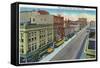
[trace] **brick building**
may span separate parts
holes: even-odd
[[[56,47],[57,45],[57,47],[63,43],[64,41],[64,17],[61,17],[60,15],[58,16],[54,16],[54,25],[53,23],[54,29],[54,41]]]

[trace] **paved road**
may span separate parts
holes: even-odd
[[[87,34],[85,29],[83,30],[79,33],[77,35],[74,39],[61,50],[60,51],[60,52],[55,55],[51,60],[51,61],[60,60],[66,60],[75,59],[82,45],[83,40],[85,39],[86,35]]]

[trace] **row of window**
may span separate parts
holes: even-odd
[[[36,39],[36,37],[32,37],[34,38],[29,38],[28,41],[29,42],[35,41]],[[40,39],[41,39],[45,37],[45,35],[40,35]],[[20,41],[23,42],[24,42],[24,39],[21,38]],[[48,34],[48,35],[52,35],[50,34],[52,33]]]
[[[46,18],[42,18],[39,20],[43,21],[46,21]],[[33,18],[33,22],[37,21],[35,20],[37,19]],[[48,20],[47,19],[47,21],[48,21]]]
[[[29,42],[35,41],[36,39],[36,37],[32,37],[34,38],[29,38],[28,41]]]
[[[29,32],[28,35],[29,37],[34,36],[36,36],[36,32]]]
[[[36,36],[36,31],[32,31],[34,32],[29,32],[28,35],[29,37],[34,36]],[[44,34],[45,32],[45,30],[41,30],[39,31],[40,33],[38,34]],[[52,32],[52,31],[48,29],[48,34],[51,34]],[[20,37],[23,38],[23,33],[20,33]]]
[[[52,35],[52,32],[50,32],[46,35]]]
[[[45,30],[40,30],[39,32],[41,33],[39,34],[44,33],[45,33]]]
[[[45,36],[43,33],[41,36],[40,34],[40,39],[44,38]]]
[[[33,44],[29,44],[28,47],[28,52],[31,52],[37,49],[37,44],[35,43],[31,43]],[[43,40],[40,40],[40,44],[39,47],[41,47],[45,45],[46,43],[46,42],[44,38]],[[20,50],[21,53],[24,53],[24,49],[23,45],[21,45]],[[48,38],[48,42],[47,43],[50,43],[52,40],[52,38]]]
[[[28,48],[28,52],[31,52],[36,50],[37,48],[37,47],[36,43],[29,45]],[[45,41],[42,41],[39,46],[40,47],[44,46],[45,45]]]

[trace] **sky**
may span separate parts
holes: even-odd
[[[73,10],[75,9],[65,9],[59,8],[59,7],[55,9],[56,8],[33,8],[25,7],[21,7],[20,9],[21,13],[23,11],[31,11],[44,10],[48,11],[50,14],[57,14],[61,13],[66,15],[75,14],[73,15],[78,15],[82,13],[84,13],[92,15],[96,15],[96,10],[91,10],[77,9]]]
[[[74,20],[76,17],[85,17],[89,19],[87,20],[95,20],[96,18],[96,9],[90,8],[84,8],[70,7],[62,7],[54,6],[56,7],[48,6],[40,6],[38,5],[39,6],[35,5],[30,6],[26,5],[24,6],[20,6],[20,12],[21,12],[25,11],[23,12],[30,11],[34,11],[43,10],[47,11],[52,15],[58,15],[59,14],[63,16],[64,14],[64,16],[68,16]],[[72,18],[73,16],[75,18]],[[71,15],[72,17],[70,17]]]

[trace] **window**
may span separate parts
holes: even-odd
[[[31,31],[30,36],[36,36],[36,32],[32,32]]]
[[[95,50],[96,46],[95,41],[89,41],[88,49],[90,49]]]
[[[29,42],[31,42],[31,39],[29,39]]]
[[[22,48],[21,52],[22,50],[22,53],[24,53],[24,49]]]
[[[31,37],[31,32],[29,32],[28,35],[28,37]]]
[[[34,40],[32,37],[32,42]]]
[[[46,21],[46,18],[44,18],[44,21]]]
[[[23,37],[23,33],[21,33],[21,39]]]
[[[29,44],[28,51],[29,52],[31,52],[31,46]]]
[[[25,40],[21,39],[21,43],[22,42]]]
[[[36,36],[36,32],[34,32],[35,34]]]
[[[35,37],[36,36],[36,32],[34,32]]]
[[[89,37],[90,38],[95,38],[95,32],[90,32]]]
[[[35,20],[35,18],[33,18],[33,23]]]
[[[32,33],[32,37],[34,35],[33,31]]]
[[[24,52],[23,45],[21,45],[20,50],[20,51],[23,55]]]
[[[32,50],[34,50],[34,44],[32,47]]]
[[[24,53],[24,49],[22,48],[20,48],[20,52],[23,54]]]
[[[36,37],[33,38],[36,40]]]
[[[45,41],[43,41],[43,45],[45,45]]]
[[[34,45],[35,49],[37,49],[36,45]]]
[[[42,36],[40,34],[40,40]]]
[[[41,47],[41,44],[38,46]]]
[[[23,45],[20,46],[23,48]]]

